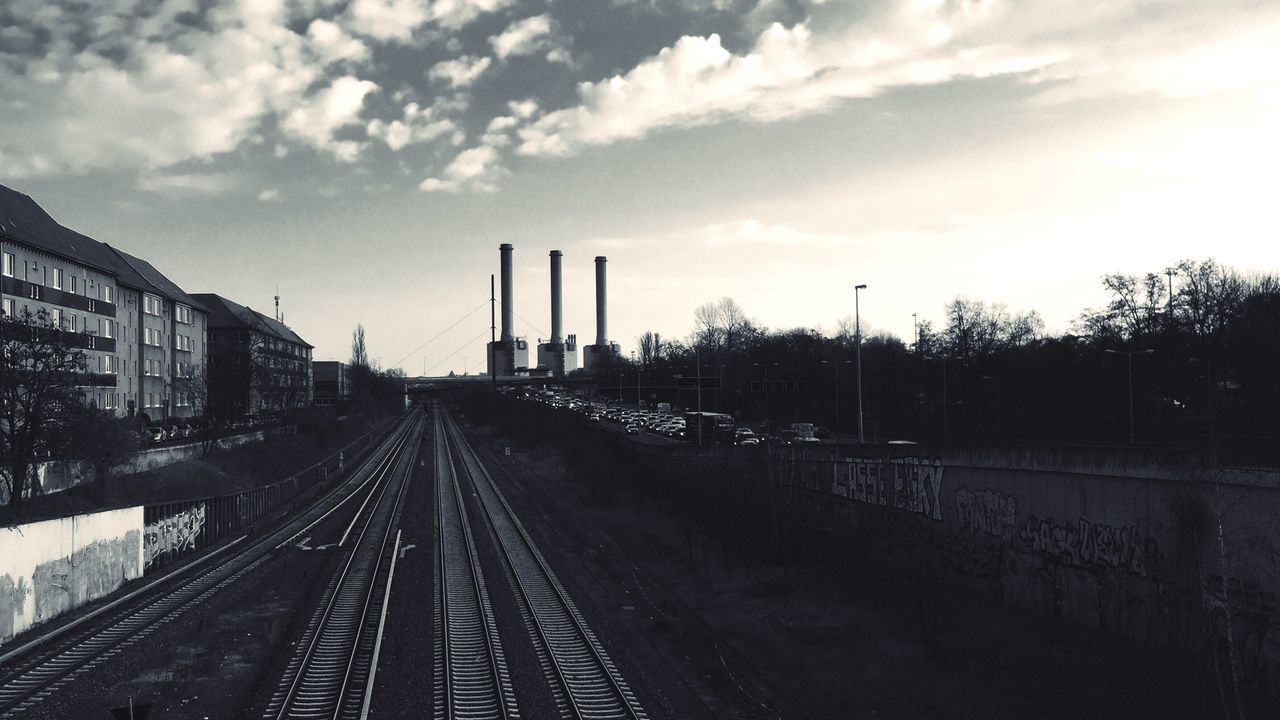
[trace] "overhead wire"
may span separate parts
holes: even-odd
[[[463,350],[470,346],[474,342],[479,339],[484,335],[484,331],[483,331],[467,341],[452,353],[438,361],[424,372],[424,375],[427,375],[438,366],[456,355]]]
[[[467,319],[485,306],[489,304],[490,300],[485,301],[449,326],[439,332],[413,350],[395,363],[390,367],[398,367],[406,360],[416,354],[422,349],[435,340]]]

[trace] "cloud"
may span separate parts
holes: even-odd
[[[464,190],[483,192],[494,192],[497,188],[497,180],[509,173],[501,166],[498,147],[482,144],[461,152],[449,163],[438,177],[428,178],[420,183],[419,188],[426,192],[458,192]]]
[[[488,57],[478,57],[470,55],[465,55],[456,58],[438,63],[428,71],[428,76],[433,79],[447,81],[453,88],[460,88],[469,86],[477,80],[492,63],[492,59]]]
[[[361,41],[348,35],[338,24],[322,19],[317,19],[312,21],[307,30],[307,38],[314,53],[326,63],[331,63],[345,60],[360,61],[367,60],[370,55],[369,48]]]
[[[0,174],[18,178],[105,169],[154,169],[229,152],[254,136],[264,118],[288,110],[307,97],[308,88],[322,78],[325,63],[307,38],[288,29],[284,5],[249,1],[216,6],[206,11],[198,24],[156,22],[193,7],[187,2],[171,2],[136,9],[130,4],[86,14],[55,2],[20,1],[13,28],[44,40],[24,54],[0,55],[0,104]]]
[[[1069,98],[1155,92],[1169,96],[1214,92],[1243,85],[1275,85],[1280,74],[1280,8],[1266,18],[1248,5],[1202,8],[1193,3],[1171,3],[1157,11],[1133,4],[1100,2],[1065,13],[1050,0],[1010,4],[990,0],[893,3],[856,17],[840,18],[851,11],[832,2],[812,9],[807,21],[788,27],[775,22],[757,36],[749,49],[739,53],[726,49],[718,35],[684,37],[625,72],[579,86],[577,104],[550,112],[520,129],[519,154],[534,156],[573,154],[589,146],[640,138],[663,128],[699,126],[740,119],[768,122],[826,110],[849,99],[869,98],[893,88],[1004,75],[1039,84],[1049,97],[1055,93]]]
[[[365,96],[379,88],[375,83],[352,76],[344,76],[334,80],[325,88],[310,95],[283,118],[281,126],[284,131],[318,150],[327,152],[343,162],[354,162],[359,152],[360,144],[351,140],[337,140],[334,135],[343,128],[359,123]]]
[[[377,119],[370,121],[367,126],[367,133],[372,138],[383,140],[393,151],[397,151],[410,144],[430,141],[456,130],[457,126],[453,121],[446,118],[438,118],[431,108],[421,108],[417,103],[411,103],[404,107],[403,119],[388,123]]]
[[[563,39],[556,33],[556,25],[549,14],[542,14],[514,22],[503,32],[488,39],[498,59],[503,60],[518,56],[524,56],[545,52],[545,57],[549,62],[567,64],[571,63],[571,57]]]
[[[137,185],[142,190],[167,197],[214,195],[225,193],[235,188],[240,180],[236,175],[229,173],[176,173],[170,174],[155,172],[145,172],[138,177]]]
[[[344,24],[357,33],[384,42],[392,41],[407,42],[412,38],[414,31],[429,19],[429,4],[420,0],[354,0],[348,7],[344,19]]]
[[[258,196],[258,200],[262,202],[279,202],[281,198],[279,190],[275,188],[271,188],[269,189],[264,189]]]

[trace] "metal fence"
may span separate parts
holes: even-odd
[[[371,446],[373,437],[380,435],[393,420],[357,439],[338,451],[286,479],[264,486],[227,495],[144,506],[144,574],[149,574],[177,560],[215,544],[229,536],[250,529],[260,519],[287,504],[303,492],[354,466]],[[345,465],[339,470],[340,457]]]

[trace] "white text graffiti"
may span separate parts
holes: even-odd
[[[934,520],[942,520],[940,498],[943,470],[940,460],[910,457],[886,459],[846,458],[842,469],[839,463],[833,464],[832,493],[860,502],[906,510],[924,515]]]

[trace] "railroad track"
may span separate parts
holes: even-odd
[[[416,458],[423,422],[419,416],[407,436],[408,441],[396,449],[381,480],[372,488],[339,544],[351,539],[350,551],[340,571],[334,577],[302,637],[276,691],[264,712],[264,718],[359,718],[367,716],[372,663],[383,620],[382,612],[389,589],[389,570],[398,551],[393,532]]]
[[[352,475],[352,479],[329,493],[294,520],[254,542],[241,544],[246,536],[236,539],[191,567],[175,571],[91,621],[45,637],[37,647],[11,652],[0,668],[0,720],[25,717],[42,701],[82,674],[113,657],[263,564],[273,553],[334,512],[386,471],[387,463],[403,445],[414,423],[404,420]]]
[[[543,659],[548,681],[562,717],[586,720],[647,720],[647,716],[616,667],[556,577],[452,418],[443,416],[444,430],[463,474],[475,492],[524,612],[535,643]]]
[[[485,584],[453,461],[448,451],[442,413],[436,408],[433,425],[437,510],[436,618],[436,649],[435,717],[441,720],[457,718],[496,720],[513,720],[520,717]]]

